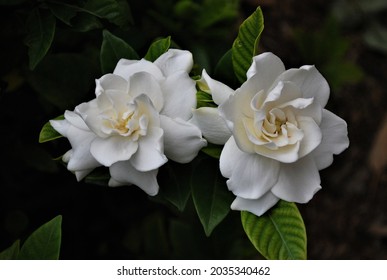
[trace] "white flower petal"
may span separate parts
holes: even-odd
[[[219,112],[217,108],[206,107],[202,107],[193,111],[193,116],[190,122],[198,126],[204,136],[208,142],[220,145],[224,145],[231,135],[231,132],[225,120],[221,116],[220,118]]]
[[[333,160],[333,154],[339,154],[349,146],[349,142],[347,129],[347,125],[345,121],[336,115],[329,111],[324,109],[323,112],[323,117],[320,126],[322,133],[322,139],[321,143],[312,153],[312,155],[316,161],[317,167],[320,170],[325,168],[332,164]]]
[[[256,215],[256,216],[260,216],[262,215],[279,201],[279,198],[274,195],[269,191],[268,192],[258,199],[245,199],[240,197],[236,197],[236,198],[231,205],[231,210],[247,211]]]
[[[126,80],[122,77],[118,75],[112,74],[107,74],[96,80],[96,87],[95,92],[96,96],[98,96],[103,92],[107,90],[113,90],[117,91],[126,92],[128,91],[128,81]]]
[[[322,137],[322,133],[320,128],[313,119],[309,117],[300,116],[296,118],[300,129],[304,132],[304,135],[301,141],[301,143],[299,151],[299,158],[303,157],[308,154],[321,144]]]
[[[231,95],[234,93],[234,90],[222,83],[211,78],[207,73],[205,69],[203,69],[201,79],[197,81],[199,88],[203,91],[208,93],[212,95],[213,101],[218,105],[219,105],[226,101],[229,97]]]
[[[164,78],[162,71],[153,63],[144,59],[138,60],[134,60],[120,59],[115,68],[113,74],[118,75],[122,77],[127,80],[134,74],[140,72],[146,72],[150,74],[156,78],[158,80],[160,80]]]
[[[96,135],[89,130],[84,130],[72,125],[66,120],[54,120],[50,121],[53,128],[66,137],[67,137],[72,147],[71,153],[66,153],[66,158],[65,156],[64,161],[68,163],[67,166],[68,170],[73,171],[91,169],[91,170],[101,165],[101,164],[97,162],[90,152],[90,148],[91,142],[95,139]],[[82,121],[82,120],[79,116],[73,113],[68,112],[66,116],[71,116],[73,121],[78,120],[75,122]]]
[[[275,84],[279,81],[290,81],[297,85],[300,89],[304,98],[309,98],[313,97],[317,103],[321,104],[321,107],[325,107],[329,98],[330,91],[329,86],[326,80],[314,66],[303,66],[298,69],[291,69],[287,70],[280,75],[274,83]]]
[[[254,146],[255,152],[260,155],[267,157],[280,162],[287,163],[291,163],[296,161],[300,158],[298,153],[300,148],[300,143],[298,142],[294,144],[290,144],[286,146],[282,147],[278,147],[278,149],[273,149],[272,147],[274,143],[269,142],[268,144],[264,145],[258,145]]]
[[[184,121],[180,119],[172,119],[164,115],[160,115],[161,127],[164,131],[164,152],[167,157],[172,160],[181,163],[187,163],[196,157],[201,148],[203,148],[208,143],[202,137],[200,129],[196,126],[188,122]]]
[[[271,190],[273,194],[283,200],[291,202],[304,203],[308,202],[313,196],[317,191],[321,189],[320,182],[321,184],[319,173],[315,163],[312,157],[308,156],[301,159],[296,162],[289,164],[281,164],[278,181]]]
[[[270,88],[274,81],[281,73],[285,71],[285,67],[283,63],[279,57],[269,52],[265,52],[253,58],[253,62],[247,72],[247,76],[248,80],[254,76],[255,83],[259,85],[260,89],[262,89],[266,91]]]
[[[133,167],[129,161],[124,161],[120,162],[116,162],[109,168],[112,179],[109,182],[109,186],[114,186],[127,185],[133,184],[137,186],[147,193],[148,195],[153,196],[157,195],[159,188],[156,177],[158,172],[158,169],[153,170],[145,172],[138,171]]]
[[[248,199],[255,199],[259,198],[263,195],[277,182],[279,167],[279,163],[273,160],[254,154],[243,153],[238,147],[232,136],[226,143],[220,157],[220,169],[223,176],[228,177],[227,184],[228,188],[237,196]]]
[[[143,172],[153,170],[158,168],[162,165],[167,162],[167,158],[165,156],[163,152],[163,130],[157,127],[151,127],[148,131],[147,135],[141,138],[139,142],[139,146],[137,152],[131,157],[130,161],[133,166],[138,170]]]
[[[129,94],[134,98],[142,94],[144,94],[149,97],[157,111],[159,112],[162,108],[164,104],[163,95],[161,88],[159,84],[155,78],[150,74],[145,72],[142,72],[133,74],[130,78],[130,85]]]
[[[170,49],[154,61],[154,65],[158,66],[161,70],[163,72],[164,76],[168,76],[173,74],[182,70],[189,73],[192,68],[193,64],[193,59],[192,55],[189,51],[176,49]]]
[[[188,73],[183,71],[179,71],[167,77],[161,84],[164,95],[164,106],[162,110],[161,109],[161,114],[165,115],[172,118],[180,118],[184,120],[188,120],[192,115],[192,111],[196,106],[196,94],[195,81],[189,77]]]
[[[101,164],[105,166],[110,166],[114,163],[120,161],[124,161],[130,159],[133,154],[137,151],[138,147],[138,142],[134,141],[127,137],[119,136],[112,136],[108,138],[98,138],[94,139],[91,144],[90,151],[94,158]]]
[[[231,129],[239,148],[245,152],[250,153],[254,153],[254,145],[249,139],[245,129],[244,120],[246,118],[254,118],[254,112],[251,107],[251,99],[255,96],[254,89],[250,89],[248,85],[252,83],[245,82],[242,86],[242,88],[238,89],[230,98],[219,106],[219,112],[221,116],[227,120],[226,122],[230,129]]]

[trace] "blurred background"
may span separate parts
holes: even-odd
[[[57,215],[63,215],[61,259],[239,259],[259,257],[243,233],[237,212],[231,212],[210,237],[206,237],[190,200],[183,214],[155,198],[148,197],[136,187],[113,188],[76,181],[75,176],[54,158],[61,156],[69,147],[66,139],[38,144],[39,132],[45,123],[80,103],[94,98],[94,79],[100,78],[99,52],[102,40],[102,30],[107,29],[130,44],[142,57],[154,38],[170,36],[178,46],[193,52],[197,73],[203,67],[213,75],[217,61],[231,47],[239,26],[259,5],[262,9],[266,24],[260,42],[260,51],[270,51],[278,55],[288,68],[314,63],[331,85],[331,95],[327,108],[348,122],[350,147],[337,157],[330,167],[320,172],[323,187],[307,205],[298,205],[308,232],[308,259],[387,259],[387,219],[386,150],[387,128],[387,2],[383,0],[231,0],[216,0],[116,1],[128,16],[119,22],[112,22],[108,16],[88,13],[81,10],[69,17],[68,7],[96,1],[50,1],[0,0],[1,47],[0,58],[0,101],[1,155],[2,163],[0,171],[0,252],[17,239],[23,240],[35,229]],[[44,24],[53,20],[52,14],[56,17],[55,32],[51,46],[42,61],[31,67],[28,55],[29,34],[36,31],[31,26],[31,14],[38,8]]]

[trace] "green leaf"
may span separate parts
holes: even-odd
[[[210,143],[208,143],[206,147],[202,148],[201,151],[210,156],[214,158],[219,159],[222,151],[223,147],[222,145],[218,145]]]
[[[205,232],[207,236],[210,236],[215,227],[226,217],[230,210],[230,206],[233,199],[231,192],[227,188],[225,179],[220,174],[218,166],[218,161],[208,157],[205,157],[198,161],[198,162],[194,168],[191,180],[192,195],[196,210]]]
[[[91,173],[86,176],[84,180],[85,183],[103,186],[108,186],[108,183],[110,178],[110,174],[108,168],[104,167],[100,167],[95,169],[91,172]]]
[[[59,133],[51,126],[50,122],[46,122],[42,128],[39,135],[39,143],[42,143],[50,141],[63,137],[60,133]],[[64,115],[62,115],[57,117],[53,120],[62,120],[64,119]]]
[[[53,14],[60,20],[66,24],[70,26],[72,26],[71,19],[75,17],[78,11],[79,10],[75,7],[71,6],[64,3],[56,2],[47,2],[46,4]]]
[[[55,260],[59,259],[61,240],[61,230],[62,216],[58,215],[50,221],[46,223],[33,232],[26,240],[21,248],[18,259],[23,260]]]
[[[179,211],[183,211],[185,208],[189,197],[191,193],[190,182],[192,164],[181,164],[174,162],[170,161],[160,168],[158,177],[158,181],[160,185],[160,196],[162,197],[174,205]]]
[[[196,95],[197,99],[197,108],[204,107],[217,107],[217,106],[212,99],[211,93],[210,95],[209,93],[199,90],[198,90]]]
[[[12,245],[0,253],[0,260],[13,260],[17,259],[20,249],[20,240],[16,240]]]
[[[144,58],[149,61],[153,62],[154,61],[160,56],[166,52],[167,52],[170,47],[171,43],[171,38],[169,35],[168,37],[161,39],[158,40],[152,43],[147,52]]]
[[[81,10],[82,11],[89,13],[100,18],[104,18],[117,25],[121,27],[127,26],[132,20],[129,7],[125,1],[107,0],[88,0]]]
[[[132,47],[123,40],[117,37],[111,33],[107,30],[103,30],[103,40],[101,48],[100,59],[101,65],[101,69],[103,73],[111,73],[114,69],[117,63],[121,58],[132,59],[139,59],[138,55]]]
[[[36,67],[35,71],[31,72],[28,80],[33,89],[52,104],[56,106],[63,111],[69,108],[72,108],[84,101],[85,97],[89,94],[91,87],[95,83],[96,69],[93,60],[82,54],[71,54],[62,53],[58,54],[47,55],[45,59]]]
[[[52,43],[54,37],[56,24],[56,20],[54,16],[49,12],[37,9],[34,9],[29,16],[27,20],[27,35],[25,39],[25,43],[28,47],[29,61],[29,66],[32,71],[43,58],[47,53]]]
[[[300,213],[297,207],[294,203],[286,202],[281,200],[279,203],[262,216],[258,217],[251,213],[245,211],[241,212],[241,218],[243,227],[248,237],[257,250],[267,259],[275,260],[292,259],[307,259],[307,240],[305,226]]]
[[[237,83],[237,79],[233,70],[232,53],[232,49],[230,49],[221,57],[216,66],[214,70],[214,75],[223,81],[225,81],[230,86],[231,84],[235,84]]]
[[[232,47],[232,60],[235,73],[239,81],[243,83],[246,79],[246,73],[248,69],[251,65],[253,57],[258,54],[258,46],[260,37],[264,27],[264,20],[262,12],[260,7],[258,7],[255,12],[244,21],[240,26],[237,38],[235,40]]]

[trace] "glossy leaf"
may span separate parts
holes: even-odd
[[[51,125],[50,122],[46,122],[48,123],[45,123],[40,132],[39,137],[39,143],[42,143],[54,140],[63,136],[57,132]],[[55,120],[62,120],[64,119],[64,115],[63,115],[56,117]]]
[[[293,203],[281,201],[270,210],[263,215],[259,217],[249,212],[244,211],[240,213],[243,227],[248,237],[257,250],[267,259],[273,260],[296,259],[307,259],[307,242],[305,226],[302,218],[297,206]]]
[[[221,57],[216,66],[214,70],[215,77],[217,77],[221,78],[223,82],[229,85],[229,86],[237,84],[237,79],[233,70],[232,53],[232,49],[230,49]]]
[[[81,54],[64,53],[47,55],[45,59],[36,67],[35,71],[31,72],[28,80],[33,89],[52,104],[63,110],[73,108],[77,105],[85,101],[85,97],[89,94],[95,82],[96,72],[94,61],[86,56]]]
[[[167,52],[170,47],[171,43],[171,38],[169,35],[168,37],[158,40],[152,43],[147,52],[144,58],[149,61],[153,62],[160,56],[166,52]]]
[[[160,187],[160,196],[162,197],[171,203],[180,211],[184,210],[188,200],[191,193],[190,182],[191,170],[192,164],[179,164],[171,161],[166,164],[160,168],[158,178],[159,183]]]
[[[104,18],[117,25],[122,27],[128,25],[132,19],[131,18],[130,10],[128,5],[125,1],[107,0],[88,0],[85,5],[80,10],[91,14],[97,17]]]
[[[210,236],[215,227],[226,217],[230,210],[230,206],[233,199],[231,192],[227,188],[225,179],[220,174],[218,166],[218,161],[204,156],[196,165],[194,168],[191,180],[192,195],[196,210],[205,232],[207,236]]]
[[[243,22],[240,26],[237,38],[235,40],[232,47],[232,60],[235,74],[240,82],[244,82],[246,79],[246,73],[252,62],[252,57],[258,54],[258,46],[260,37],[264,27],[264,20],[262,12],[259,6],[256,11]]]
[[[30,69],[33,70],[43,58],[47,53],[51,46],[54,36],[55,32],[56,22],[55,17],[49,12],[38,9],[34,9],[29,16],[27,20],[27,35],[25,39],[25,44],[28,46],[29,64]]]
[[[210,156],[214,158],[219,159],[222,151],[223,147],[222,145],[218,145],[210,143],[208,143],[206,147],[202,148],[201,151]]]
[[[18,259],[23,260],[55,260],[59,259],[60,250],[61,242],[61,230],[62,216],[60,215],[54,218],[50,221],[46,223],[33,232],[26,240],[21,248]]]
[[[53,14],[60,20],[66,24],[70,26],[72,25],[71,21],[76,15],[78,11],[78,9],[77,8],[72,6],[65,3],[57,2],[47,2],[46,4]]]
[[[103,73],[112,73],[117,63],[121,58],[132,59],[139,59],[138,55],[132,47],[120,38],[114,35],[107,30],[103,30],[103,39],[100,56],[101,68]]]
[[[204,107],[217,107],[217,106],[212,99],[212,98],[211,94],[205,92],[200,90],[198,90],[196,95],[197,99],[197,108]]]
[[[20,240],[16,240],[12,245],[0,253],[0,260],[13,260],[17,259],[20,249]]]

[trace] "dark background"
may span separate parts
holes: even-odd
[[[207,63],[210,69],[223,53],[230,48],[239,24],[260,5],[265,19],[265,27],[261,40],[261,51],[270,51],[278,55],[288,68],[314,63],[331,85],[331,95],[327,108],[347,121],[350,141],[350,147],[337,157],[330,167],[320,172],[323,187],[307,205],[299,205],[307,230],[309,259],[387,259],[387,212],[386,155],[387,120],[386,110],[387,66],[387,40],[385,31],[387,15],[387,6],[381,1],[307,1],[285,0],[240,1],[237,20],[227,23],[228,34],[221,39],[198,34],[187,34],[184,30],[171,30],[155,25],[138,48],[144,47],[151,37],[172,35],[185,49],[190,49],[189,35],[197,39],[196,44],[205,48],[195,47],[194,56]],[[20,6],[2,8],[0,19],[3,37],[0,70],[1,81],[0,106],[1,150],[2,166],[0,170],[0,251],[11,245],[14,240],[26,238],[33,230],[59,214],[63,216],[61,259],[144,259],[167,258],[197,259],[216,258],[259,258],[244,236],[240,225],[238,213],[232,212],[209,238],[205,236],[198,219],[192,211],[192,202],[188,206],[186,212],[181,214],[169,206],[149,198],[136,187],[113,188],[76,182],[75,177],[60,164],[51,159],[67,149],[65,139],[43,144],[38,143],[39,132],[46,121],[63,113],[63,109],[53,106],[31,87],[30,78],[31,74],[26,66],[27,50],[18,31],[11,28],[19,25],[12,15]],[[145,30],[152,21],[143,20],[150,8],[145,4],[132,4],[133,19],[139,30]],[[101,31],[97,30],[80,39],[84,47],[95,42],[98,47]],[[77,50],[74,45],[55,42],[51,52]],[[90,91],[85,94],[86,98],[92,96],[94,79],[100,74],[94,72],[90,79]],[[205,60],[199,57],[203,50],[207,52],[209,59]],[[233,233],[224,232],[233,227]]]

